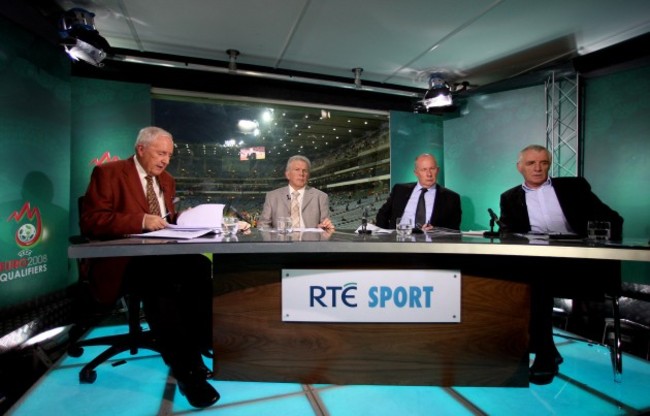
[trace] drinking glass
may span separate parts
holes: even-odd
[[[224,217],[223,220],[224,227],[224,231],[226,235],[234,236],[237,232],[238,228],[238,219],[234,217]]]
[[[410,219],[398,217],[397,220],[396,225],[397,235],[403,237],[411,235],[413,227],[412,221]]]
[[[290,217],[278,217],[276,224],[276,229],[278,233],[282,234],[291,233],[292,231],[292,222]]]
[[[610,222],[606,221],[599,221],[593,220],[588,222],[587,230],[588,232],[588,239],[591,241],[604,242],[610,240],[611,232],[611,226]]]

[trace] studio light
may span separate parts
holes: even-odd
[[[450,88],[446,81],[438,74],[432,74],[429,79],[429,89],[425,94],[422,103],[428,111],[429,108],[444,107],[452,105],[452,98]]]
[[[103,66],[102,62],[110,51],[110,44],[99,33],[96,29],[94,23],[94,18],[95,14],[80,8],[72,8],[64,13],[59,22],[59,32],[62,39],[62,45],[70,57],[76,61],[81,60],[98,67]]]

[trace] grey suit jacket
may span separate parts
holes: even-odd
[[[279,217],[291,217],[291,201],[289,191],[289,185],[268,192],[266,195],[263,210],[257,224],[258,227],[275,227]],[[315,188],[306,186],[303,196],[301,213],[305,228],[315,228],[325,219],[329,217],[329,199],[327,194]]]

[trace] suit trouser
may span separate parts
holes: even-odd
[[[210,260],[202,255],[176,255],[172,256],[151,256],[135,257],[127,269],[125,283],[128,291],[133,291],[141,296],[145,316],[154,335],[161,348],[161,353],[165,361],[172,367],[192,368],[200,363],[200,351],[211,348],[212,342],[212,266]]]
[[[554,358],[556,350],[553,338],[553,310],[554,300],[551,286],[548,282],[544,282],[544,277],[540,276],[535,276],[531,282],[531,301],[530,330],[530,351],[536,353],[536,357],[541,357],[550,359]]]

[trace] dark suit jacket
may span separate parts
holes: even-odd
[[[456,230],[460,230],[461,217],[462,213],[461,208],[460,196],[456,193],[436,183],[436,195],[434,205],[433,213],[428,223],[436,227],[442,227]],[[376,217],[376,225],[382,228],[389,229],[395,228],[396,224],[396,219],[402,215],[407,204],[411,194],[417,183],[415,182],[404,184],[396,184],[393,188],[388,199],[379,210]]]
[[[82,235],[91,239],[117,238],[128,234],[141,233],[144,214],[149,211],[145,194],[133,158],[111,162],[95,167],[92,173],[90,182],[81,204],[80,225]],[[118,258],[97,258],[91,262],[89,277],[94,296],[100,303],[113,304],[120,294],[124,272],[129,262],[128,256]],[[175,222],[176,215],[172,201],[175,195],[175,181],[169,173],[163,172],[158,178],[160,187],[163,192],[166,210],[169,212],[168,221]]]
[[[587,221],[592,220],[602,220],[611,222],[611,239],[616,240],[622,239],[622,232],[623,218],[615,211],[601,201],[591,190],[589,183],[583,178],[564,177],[566,178],[552,178],[552,184],[563,212],[569,224],[575,233],[583,237],[587,235]],[[528,233],[531,229],[526,203],[525,192],[520,184],[503,193],[500,199],[500,220],[502,224],[499,231],[514,233]]]

